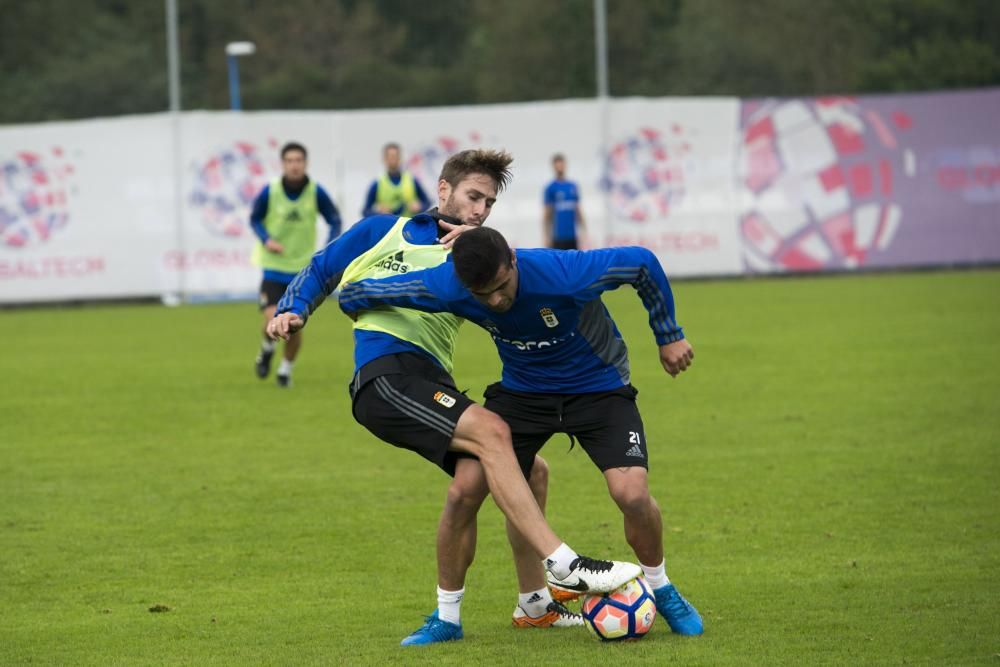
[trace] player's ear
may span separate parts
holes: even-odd
[[[511,267],[516,266],[517,260],[515,251],[512,249],[510,249],[511,263]]]
[[[440,179],[438,185],[438,196],[440,201],[447,201],[447,200],[451,193],[451,186],[449,182],[444,179]]]

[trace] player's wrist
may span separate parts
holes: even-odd
[[[656,343],[661,346],[676,342],[684,339],[685,337],[682,329],[680,328],[672,332],[664,334],[656,334]]]

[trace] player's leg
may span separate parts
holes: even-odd
[[[495,383],[486,389],[487,404],[501,411],[504,418],[491,411],[474,405],[463,414],[458,423],[452,443],[452,448],[476,455],[482,463],[494,500],[512,526],[531,547],[560,585],[571,590],[602,592],[613,589],[632,578],[630,574],[638,575],[640,570],[629,563],[594,559],[578,554],[556,536],[546,521],[525,480],[524,471],[530,470],[535,451],[527,451],[519,445],[515,457],[510,428],[505,420],[517,420],[519,433],[538,434],[540,427],[550,434],[553,429],[545,423],[558,416],[546,396],[512,392]],[[547,433],[538,447],[548,438]],[[520,424],[529,424],[528,430]]]
[[[659,507],[649,492],[648,483],[648,470],[640,466],[610,468],[603,471],[610,495],[623,514],[625,537],[642,564],[659,563],[663,560],[662,533],[662,519]]]
[[[474,559],[477,535],[477,514],[488,493],[488,488],[481,465],[476,459],[462,457],[456,461],[454,478],[449,486],[444,507],[439,522],[437,535],[438,595],[438,616],[441,620],[460,625],[461,618],[460,609],[464,593],[466,574]]]
[[[455,475],[449,487],[444,508],[440,519],[437,538],[438,576],[439,586],[446,590],[455,591],[464,587],[465,576],[474,559],[477,535],[477,514],[488,493],[488,487],[480,464],[475,458],[459,458],[456,464]]]
[[[464,575],[473,558],[475,546],[475,515],[486,494],[485,480],[475,459],[463,459],[448,451],[456,417],[473,402],[455,390],[447,376],[429,360],[424,362],[402,359],[397,373],[375,377],[353,391],[353,415],[359,423],[383,441],[414,452],[438,466],[454,478],[438,528],[438,558],[439,576],[437,590],[438,607],[426,619],[426,623],[401,641],[403,645],[420,645],[455,640],[463,638],[459,609],[464,592]],[[475,502],[462,502],[480,487],[484,488]],[[426,378],[435,378],[449,381],[449,385],[432,382]],[[403,358],[408,355],[394,355]]]
[[[513,613],[512,624],[518,628],[572,627],[582,625],[584,621],[581,615],[572,612],[559,601],[554,600],[547,583],[544,569],[536,557],[530,545],[508,520],[506,526],[509,542],[511,546],[519,587],[518,604]],[[544,514],[547,497],[548,483],[548,465],[542,457],[536,455],[530,470],[529,485],[539,507]]]
[[[354,391],[354,415],[359,422],[384,441],[416,452],[454,475],[459,454],[470,454],[479,458],[487,484],[496,503],[531,545],[537,559],[545,559],[546,568],[565,585],[599,592],[611,590],[639,574],[641,570],[635,564],[593,559],[578,554],[563,543],[548,526],[526,481],[512,447],[509,428],[499,416],[477,405],[454,388],[453,383],[434,382],[441,370],[429,362],[426,367],[409,368],[414,355],[406,356],[407,373],[379,375]],[[457,638],[461,635],[460,626],[443,622],[436,611],[425,625],[403,643],[428,643]],[[445,629],[453,635],[442,638]]]
[[[630,386],[615,391],[594,395],[582,395],[569,401],[564,416],[587,453],[604,475],[610,495],[622,512],[626,539],[634,551],[656,598],[658,612],[664,617],[674,632],[687,635],[701,634],[703,630],[702,620],[695,609],[677,591],[666,576],[663,545],[662,517],[658,504],[650,493],[648,482],[648,454],[643,424],[635,400],[638,392]]]
[[[302,346],[304,331],[300,330],[288,338],[284,345],[283,356],[276,373],[276,380],[280,387],[289,387],[291,384],[291,379],[292,369],[297,356]]]
[[[275,281],[265,279],[261,282],[258,304],[262,316],[261,343],[255,361],[255,370],[258,377],[264,379],[269,375],[276,344],[266,333],[267,324],[274,317],[277,304],[283,294],[285,286]]]

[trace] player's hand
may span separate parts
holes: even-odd
[[[691,345],[686,339],[659,346],[660,360],[662,365],[668,374],[675,378],[679,373],[688,369],[693,363],[694,353]]]
[[[393,208],[387,205],[383,204],[378,204],[375,206],[375,210],[383,214],[388,214],[393,212]]]
[[[407,207],[410,213],[418,213],[422,211],[422,205],[420,201],[415,201],[410,203]]]
[[[284,246],[279,242],[273,239],[269,238],[264,244],[265,249],[270,252],[276,254],[282,254],[284,251]]]
[[[476,225],[456,225],[439,219],[437,222],[440,229],[447,233],[437,241],[447,248],[450,248],[459,235],[465,232],[476,228]]]
[[[305,323],[299,315],[289,312],[278,314],[268,322],[266,331],[268,336],[273,340],[280,338],[287,341],[291,336],[303,328]]]

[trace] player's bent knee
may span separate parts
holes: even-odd
[[[485,453],[493,452],[501,449],[512,450],[510,429],[506,422],[496,414],[478,406],[472,406],[467,412],[476,411],[471,415],[474,419],[470,424],[470,436]]]
[[[609,476],[608,485],[610,495],[622,511],[626,513],[643,512],[655,507],[655,502],[649,492],[647,481],[645,474],[629,474]]]
[[[530,470],[530,475],[529,484],[536,496],[540,493],[544,493],[547,489],[549,477],[549,468],[546,461],[541,457],[536,455]]]
[[[489,492],[487,481],[480,464],[469,458],[466,465],[459,467],[454,478],[448,488],[446,500],[447,505],[460,511],[465,510],[477,511]]]
[[[647,512],[656,508],[656,503],[646,490],[623,490],[612,494],[613,499],[623,513],[628,514],[638,514]]]

